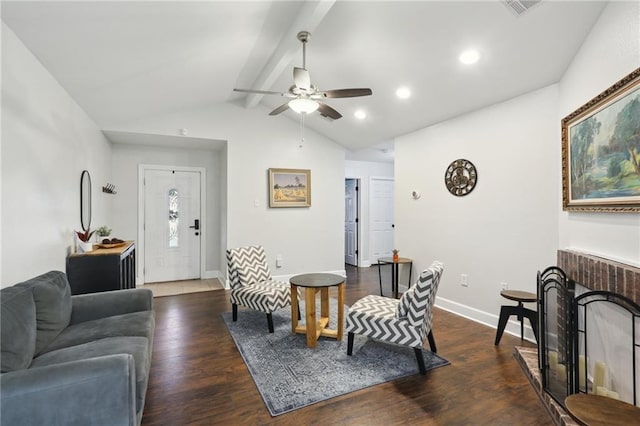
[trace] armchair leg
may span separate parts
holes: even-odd
[[[430,331],[428,335],[428,339],[431,351],[434,353],[437,353],[437,350],[435,342],[432,331]]]
[[[422,352],[422,348],[413,348],[415,353],[420,373],[420,374],[425,375],[426,375],[426,369]]]
[[[354,334],[353,332],[349,332],[348,335],[348,342],[347,355],[351,356],[352,354],[354,339]]]
[[[271,313],[267,313],[267,318],[269,333],[274,333],[274,328],[272,315]]]
[[[232,316],[233,322],[235,322],[237,321],[238,311],[238,305],[236,304],[232,304]]]

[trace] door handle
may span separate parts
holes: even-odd
[[[201,229],[200,228],[200,221],[199,219],[195,219],[194,221],[194,225],[188,227],[197,230]]]

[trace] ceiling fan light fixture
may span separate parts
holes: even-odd
[[[310,99],[304,98],[297,98],[289,101],[288,106],[295,112],[299,114],[306,113],[306,114],[311,113],[317,110],[319,106],[318,102]]]

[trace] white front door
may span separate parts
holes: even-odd
[[[371,262],[375,263],[379,257],[388,257],[392,255],[394,240],[394,180],[391,178],[371,178],[370,201],[370,220]]]
[[[345,263],[350,265],[357,266],[357,214],[358,210],[357,187],[357,179],[346,179],[345,184]]]
[[[189,171],[157,170],[145,170],[144,181],[144,254],[144,282],[170,281],[200,278],[200,231],[201,227],[200,204],[200,173]]]

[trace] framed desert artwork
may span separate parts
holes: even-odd
[[[310,170],[300,169],[285,169],[271,168],[268,170],[269,190],[269,206],[273,208],[282,207],[311,207],[311,179]]]
[[[613,212],[640,212],[640,67],[622,79],[580,108],[562,120],[563,204],[563,209],[569,211]]]

